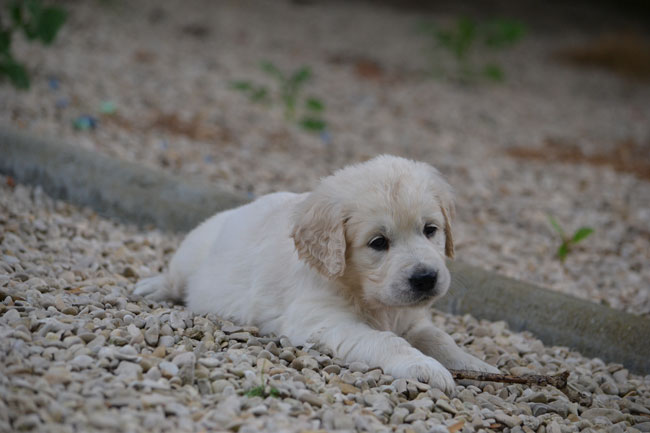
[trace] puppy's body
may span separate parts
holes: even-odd
[[[437,329],[430,320],[430,304],[447,291],[450,278],[444,262],[444,253],[453,254],[449,217],[453,210],[449,187],[432,167],[400,158],[383,156],[363,164],[346,168],[323,180],[314,192],[305,194],[277,193],[264,196],[245,206],[217,214],[200,225],[187,236],[171,261],[168,273],[139,282],[136,293],[159,299],[183,300],[190,309],[199,313],[212,312],[240,323],[256,324],[262,332],[288,336],[295,346],[310,343],[326,348],[347,361],[362,361],[372,366],[379,366],[395,377],[416,378],[448,391],[453,387],[452,375],[442,366],[496,372],[495,368],[462,351],[447,334]]]

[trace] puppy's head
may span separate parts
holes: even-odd
[[[364,163],[347,167],[326,178],[295,210],[292,235],[299,257],[328,278],[337,279],[365,302],[377,306],[406,306],[426,303],[445,294],[449,286],[450,276],[445,264],[445,254],[452,259],[454,252],[451,225],[454,209],[451,188],[435,169],[427,164],[391,156],[381,156]]]

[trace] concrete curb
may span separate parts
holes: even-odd
[[[470,314],[475,317],[493,321],[502,320],[508,323],[511,329],[518,331],[529,331],[546,344],[567,346],[579,351],[584,355],[622,364],[632,371],[643,374],[650,374],[650,319],[634,315],[509,278],[466,264],[455,262],[448,265],[452,274],[452,283],[448,294],[436,304],[436,308],[454,314]]]
[[[181,178],[63,144],[0,128],[0,173],[10,175],[22,183],[39,185],[51,196],[94,208],[100,214],[143,225],[152,224],[164,230],[182,231],[192,228],[199,222],[218,211],[244,204],[249,199],[204,183],[190,182]],[[508,278],[474,267],[455,262],[449,264],[453,277],[449,294],[436,305],[437,309],[455,314],[470,314],[477,318],[506,321],[512,329],[530,331],[547,344],[568,346],[590,357],[599,357],[605,361],[621,363],[634,372],[650,374],[650,319],[625,313]]]
[[[69,146],[63,143],[35,137],[0,127],[0,172],[14,177],[18,182],[40,186],[50,196],[93,208],[100,214],[143,225],[152,224],[164,230],[182,231],[191,229],[199,222],[218,211],[241,205],[249,201],[244,197],[220,189],[215,185],[188,181],[180,177],[149,169],[140,165],[103,156],[91,151]]]

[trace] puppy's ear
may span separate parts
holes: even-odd
[[[442,205],[441,207],[444,218],[445,228],[444,226],[445,240],[445,253],[448,258],[453,259],[455,254],[454,247],[452,232],[451,227],[450,213],[453,213],[453,208],[451,211],[447,209],[445,205]]]
[[[322,194],[317,192],[312,192],[302,203],[298,204],[293,217],[294,226],[291,234],[300,259],[306,262],[328,278],[335,278],[343,275],[345,268],[345,259],[346,243],[344,229],[344,217],[341,207],[327,198]]]
[[[453,191],[451,187],[437,170],[433,169],[433,178],[437,193],[437,198],[440,204],[444,219],[445,247],[445,255],[453,260],[455,253],[451,224],[451,220],[455,217],[455,207]]]

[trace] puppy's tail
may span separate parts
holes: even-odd
[[[183,302],[183,291],[178,289],[175,284],[172,283],[166,274],[161,274],[159,275],[142,279],[136,285],[134,292],[135,295],[143,296],[155,301],[163,301],[167,300],[179,303]]]

